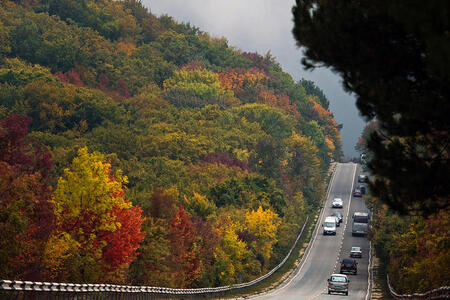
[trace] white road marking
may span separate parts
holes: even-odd
[[[357,164],[354,164],[353,174],[352,178],[352,182],[350,192],[347,210],[347,216],[345,220],[344,229],[343,233],[342,231],[341,246],[338,252],[337,257],[337,258],[333,273],[336,269],[338,263],[340,259],[343,242],[345,235],[345,229],[347,225],[351,203],[352,197],[352,193],[355,179],[356,171]],[[320,293],[315,295],[311,298],[309,299],[313,299],[321,295],[322,293],[323,292]]]

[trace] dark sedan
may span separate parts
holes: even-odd
[[[343,259],[341,263],[340,272],[341,274],[346,273],[353,273],[355,276],[357,273],[357,264],[356,260],[347,258],[345,259]]]

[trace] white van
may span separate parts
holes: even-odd
[[[332,216],[328,216],[330,217],[326,217],[323,226],[323,235],[336,235],[336,217]]]

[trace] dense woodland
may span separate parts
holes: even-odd
[[[0,277],[7,279],[91,283],[116,283],[173,287],[204,287],[246,282],[262,275],[279,263],[291,246],[307,214],[318,207],[323,196],[323,182],[330,160],[337,160],[341,154],[340,128],[328,109],[328,101],[319,88],[309,81],[294,82],[270,54],[247,53],[234,48],[223,38],[216,38],[188,24],[180,24],[167,15],[156,17],[137,0],[116,1],[100,0],[44,0],[4,1],[0,8]]]

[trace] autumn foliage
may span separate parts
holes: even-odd
[[[174,213],[174,215],[170,222],[168,230],[168,238],[172,253],[169,264],[170,264],[174,270],[175,268],[179,271],[174,272],[173,284],[177,287],[181,287],[188,286],[200,276],[200,262],[195,241],[197,240],[194,224],[191,216],[181,205]]]
[[[220,286],[250,281],[266,273],[283,259],[310,210],[318,206],[325,172],[331,159],[337,160],[341,154],[338,127],[330,112],[322,106],[328,100],[313,83],[295,82],[281,67],[271,55],[243,52],[230,45],[225,38],[215,38],[195,27],[177,22],[169,16],[155,16],[138,1],[72,1],[7,1],[0,6],[0,273],[4,279],[147,285],[184,288]]]
[[[111,215],[116,217],[116,221],[121,226],[111,233],[103,233],[106,235],[102,240],[106,242],[106,246],[102,250],[102,259],[109,270],[113,270],[125,264],[129,264],[134,259],[138,253],[139,244],[143,239],[145,233],[140,230],[141,227],[144,220],[142,217],[142,209],[139,207],[133,207],[129,209],[119,209],[115,208],[111,214]]]
[[[50,271],[50,276],[58,280],[89,281],[101,279],[103,275],[93,273],[98,272],[113,272],[123,265],[131,262],[135,258],[139,243],[144,239],[144,233],[140,231],[143,220],[141,216],[142,210],[138,207],[132,207],[130,202],[126,200],[123,185],[128,179],[122,175],[120,170],[113,174],[110,164],[105,162],[103,156],[97,153],[89,154],[87,148],[80,148],[77,157],[72,161],[71,169],[65,169],[65,176],[60,178],[52,201],[54,204],[57,217],[57,229],[53,234],[55,242],[61,242],[62,237],[72,244],[66,252],[60,253],[60,257],[52,257],[62,264],[68,264],[79,250],[91,260],[100,259],[104,264],[95,266],[89,265],[74,266],[71,274],[60,274],[54,266]],[[96,269],[87,271],[86,269],[92,267]]]
[[[264,71],[254,68],[249,69],[230,69],[223,71],[219,72],[219,79],[222,87],[229,90],[233,90],[234,92],[238,93],[245,89],[252,88],[256,88],[260,87],[264,84],[267,79],[267,77]]]
[[[30,280],[88,280],[84,275],[79,277],[73,273],[74,269],[69,264],[73,255],[79,251],[94,258],[101,258],[104,264],[101,268],[105,271],[113,271],[122,265],[131,262],[135,257],[137,248],[144,235],[140,230],[143,221],[140,208],[131,206],[124,198],[124,194],[120,181],[120,173],[114,176],[110,174],[109,165],[101,161],[89,161],[89,155],[86,148],[80,150],[79,154],[84,157],[74,160],[75,173],[66,170],[67,181],[60,179],[52,200],[51,178],[49,176],[53,164],[48,151],[41,146],[33,145],[33,140],[28,137],[28,125],[31,121],[28,117],[17,115],[0,122],[1,141],[0,146],[0,190],[2,201],[0,212],[1,241],[3,250],[1,274],[6,277]],[[98,192],[102,171],[105,185],[110,186]],[[89,197],[94,197],[96,201],[90,202]]]
[[[450,240],[448,229],[449,225],[449,212],[441,211],[434,215],[428,217],[416,216],[401,216],[391,210],[385,205],[373,199],[374,209],[374,214],[372,239],[377,255],[381,260],[388,273],[395,290],[401,294],[423,293],[447,285],[450,279],[446,272],[450,267],[450,261],[448,253],[448,244]]]
[[[0,243],[2,266],[0,273],[4,278],[21,278],[31,280],[40,278],[42,268],[41,259],[44,246],[55,224],[55,218],[52,205],[49,201],[51,190],[49,186],[49,174],[53,164],[49,153],[44,147],[33,145],[33,141],[28,137],[28,129],[31,119],[22,115],[16,115],[0,121],[0,196],[1,200],[0,211],[0,228],[1,236]]]

